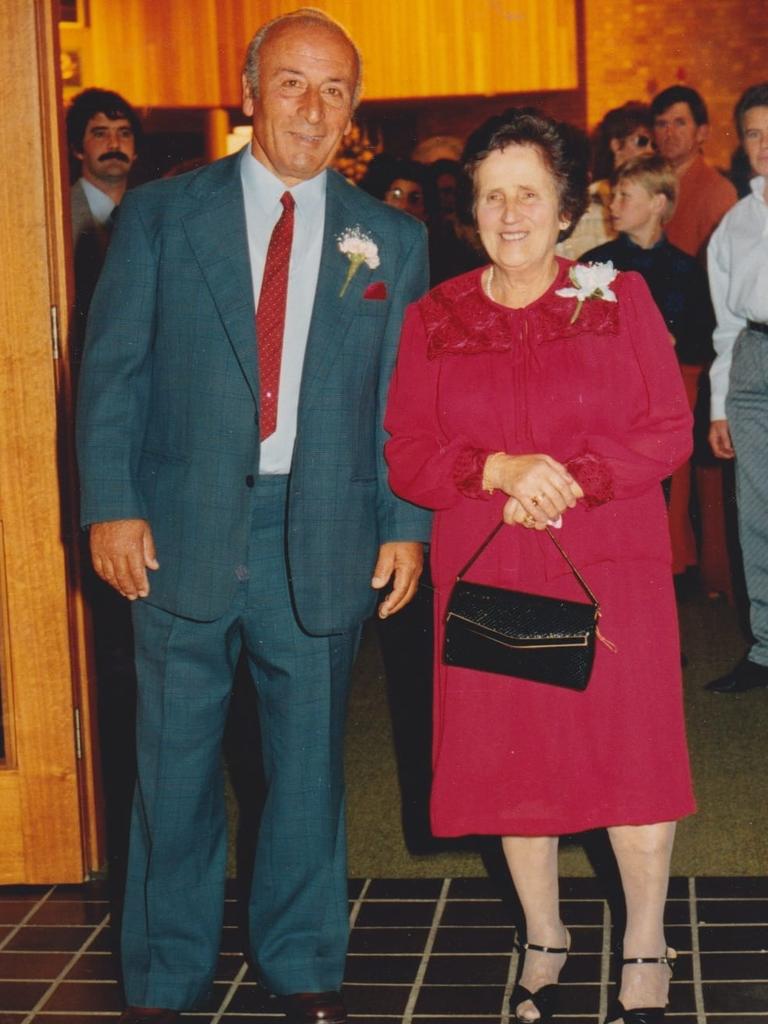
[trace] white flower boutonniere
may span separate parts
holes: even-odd
[[[358,225],[353,228],[347,229],[338,238],[338,249],[349,259],[349,265],[345,279],[338,297],[343,297],[351,280],[363,262],[371,269],[377,268],[380,263],[378,248],[373,239],[362,231]]]
[[[579,316],[584,303],[588,299],[599,299],[611,302],[617,302],[617,297],[610,287],[618,272],[613,265],[611,260],[605,263],[576,264],[571,267],[569,274],[569,278],[574,287],[558,289],[555,294],[562,297],[575,297],[577,301],[576,307],[570,320],[571,324],[575,323]]]

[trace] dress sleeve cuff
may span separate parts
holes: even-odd
[[[492,492],[483,489],[483,476],[486,460],[491,453],[489,450],[466,447],[460,451],[454,464],[453,473],[453,479],[459,491],[466,497],[486,500],[490,499]]]
[[[593,454],[587,453],[569,460],[566,464],[566,468],[576,480],[584,492],[584,499],[587,507],[595,507],[606,503],[613,499],[613,478],[610,470],[606,463]]]

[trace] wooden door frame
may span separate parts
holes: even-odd
[[[6,30],[0,37],[0,55],[4,70],[4,118],[0,128],[0,152],[6,171],[6,201],[0,205],[0,257],[5,267],[0,302],[0,521],[3,541],[4,613],[4,652],[9,757],[0,772],[0,817],[7,833],[0,854],[0,883],[80,881],[103,864],[103,847],[93,709],[95,705],[87,624],[78,577],[75,507],[76,493],[71,437],[72,407],[67,340],[71,287],[68,195],[58,65],[58,4],[43,0],[6,0]]]

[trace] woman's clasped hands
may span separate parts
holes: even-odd
[[[517,524],[529,529],[543,530],[550,526],[560,527],[562,514],[568,509],[575,507],[577,501],[584,496],[582,488],[563,465],[546,454],[509,455],[503,452],[497,452],[486,459],[483,476],[483,487],[490,491],[499,490],[510,496],[503,509],[503,520],[509,525]]]

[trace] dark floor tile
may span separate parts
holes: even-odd
[[[575,953],[571,952],[567,959],[560,976],[563,983],[584,982],[596,982],[601,976],[602,957],[600,953]]]
[[[698,898],[761,898],[768,899],[768,876],[754,877],[745,877],[697,877],[695,884],[695,890]]]
[[[366,881],[367,880],[358,878],[356,879],[348,879],[348,895],[351,900],[357,899],[362,891]]]
[[[400,1020],[400,1016],[371,1016],[367,1014],[361,1015],[350,1015],[348,1017],[348,1024],[397,1024]],[[229,1018],[226,1018],[226,1024],[229,1024]],[[283,1019],[282,1024],[286,1024]],[[432,1024],[438,1024],[433,1021]]]
[[[414,879],[372,879],[365,895],[365,899],[408,900],[436,900],[440,895],[443,885],[443,879],[431,879],[412,878]],[[452,898],[453,886],[452,882],[449,892],[449,899]]]
[[[88,939],[92,932],[91,928],[68,926],[59,927],[51,926],[42,926],[38,927],[24,926],[13,936],[3,949],[7,951],[21,950],[38,951],[77,951]]]
[[[269,1013],[275,1015],[279,1014],[279,1007],[276,1000],[259,985],[248,983],[243,983],[236,988],[232,999],[228,1006],[228,1011],[234,1014],[253,1013]]]
[[[479,1014],[500,1016],[503,1008],[504,996],[504,986],[478,985],[473,986],[457,984],[435,986],[425,985],[419,990],[415,1011],[419,1015],[433,1015],[450,1017],[454,1014],[464,1015]]]
[[[369,928],[356,928],[351,932],[349,950],[352,953],[374,954],[379,953],[421,953],[425,946],[429,933],[429,929]]]
[[[242,921],[247,920],[244,916],[245,912],[241,905],[235,901],[227,900],[224,905],[223,925],[227,927],[239,927]]]
[[[104,981],[77,981],[69,982],[65,981],[57,986],[42,1008],[47,1012],[62,1011],[84,1011],[99,1012],[120,1010],[123,1004],[120,989],[116,982]]]
[[[440,920],[440,925],[473,926],[481,925],[500,926],[512,926],[516,923],[510,918],[510,909],[500,901],[486,900],[456,900],[447,902]]]
[[[36,926],[55,925],[98,925],[109,915],[109,904],[105,902],[63,901],[56,902],[47,901],[40,906],[27,923]]]
[[[560,902],[562,920],[566,926],[571,927],[577,925],[602,925],[604,914],[604,903],[598,900],[578,899],[567,899]]]
[[[702,953],[700,957],[702,977],[703,981],[753,980],[768,981],[768,954],[764,951],[750,953],[739,952],[733,953]]]
[[[349,985],[345,984],[343,988],[343,998],[349,1012],[355,1014],[402,1015],[407,1005],[411,989],[410,985]]]
[[[113,894],[109,882],[105,880],[96,880],[78,884],[58,884],[48,899],[55,901],[67,901],[79,898],[86,901],[109,901]]]
[[[0,986],[0,1006],[3,1010],[12,1011],[28,1011],[34,1008],[45,994],[49,987],[48,982],[16,981],[1,981]]]
[[[603,945],[603,931],[601,927],[593,926],[571,926],[569,929],[571,940],[571,944],[570,949],[572,953],[584,954],[589,953],[601,953]]]
[[[670,946],[678,952],[689,951],[692,949],[692,937],[690,925],[680,925],[672,924],[665,927],[665,931],[666,939]]]
[[[239,928],[231,926],[223,928],[220,948],[222,952],[233,953],[242,953],[244,944],[245,937]]]
[[[669,997],[671,1010],[677,1013],[691,1013],[695,1014],[697,1009],[696,1003],[695,990],[692,982],[680,981],[675,978],[670,987],[670,993]]]
[[[384,983],[391,983],[412,984],[415,978],[421,962],[421,955],[416,954],[409,956],[387,955],[351,955],[347,959],[345,978],[348,983],[374,984],[379,982]]]
[[[0,1024],[21,1024],[25,1020],[27,1015],[24,1013],[7,1013],[3,1011],[0,1011]],[[35,1020],[39,1019],[39,1015],[36,1015]]]
[[[117,979],[119,966],[115,957],[109,953],[92,953],[88,952],[76,958],[66,976],[65,981],[113,981]]]
[[[765,1013],[768,1009],[768,982],[735,982],[709,983],[703,985],[704,1006],[707,1013],[745,1013],[761,1011]]]
[[[222,1024],[285,1024],[285,1017],[281,1014],[261,1013],[254,1015],[250,1014],[230,1013],[228,1009],[222,1019]],[[185,1015],[183,1021],[189,1020],[190,1024],[204,1024],[204,1018],[193,1015]],[[207,1020],[212,1019],[208,1016]]]
[[[560,899],[590,899],[603,900],[606,896],[606,885],[597,878],[586,877],[578,878],[560,878]]]
[[[689,897],[689,879],[684,876],[674,876],[669,880],[668,895],[668,899],[674,899],[687,900]]]
[[[224,953],[219,956],[215,975],[216,981],[223,981],[232,982],[245,963],[244,957],[239,953],[234,954],[230,953]]]
[[[0,900],[0,924],[7,925],[15,925],[31,915],[35,905],[34,901],[12,900]]]
[[[731,1015],[724,1016],[710,1013],[707,1014],[707,1024],[766,1024],[766,1015],[764,1012],[757,1014],[749,1014],[739,1013],[738,1018]],[[669,1024],[678,1024],[677,1020],[672,1020]]]
[[[768,921],[768,900],[735,899],[723,900],[701,900],[697,900],[697,916],[700,925],[721,923],[734,924],[742,923],[747,924],[755,923],[765,925]]]
[[[26,952],[0,952],[0,979],[33,980],[54,980],[66,966],[71,959],[71,953],[32,953]]]
[[[766,945],[766,928],[762,926],[739,925],[733,926],[715,925],[711,926],[700,926],[698,931],[700,948],[702,952],[735,951],[745,951],[750,952],[763,950]]]
[[[426,985],[471,984],[505,985],[508,977],[510,961],[509,955],[432,955],[429,960],[424,979]]]
[[[433,948],[435,953],[505,953],[509,954],[513,951],[515,930],[511,928],[490,927],[486,928],[440,927],[437,932]]]
[[[433,921],[435,913],[435,903],[431,901],[393,902],[371,903],[364,901],[356,921],[356,927],[430,927]]]
[[[485,877],[452,878],[448,894],[448,899],[499,899],[502,894],[498,885],[494,880]]]
[[[35,902],[48,893],[51,892],[53,887],[49,885],[36,886],[18,885],[6,885],[0,887],[0,902],[8,899],[13,900],[17,899]]]
[[[117,941],[118,937],[115,932],[109,925],[100,930],[88,947],[88,953],[101,952],[107,952],[115,954],[117,949]]]
[[[690,904],[686,901],[668,901],[665,908],[664,920],[666,925],[690,925]]]

